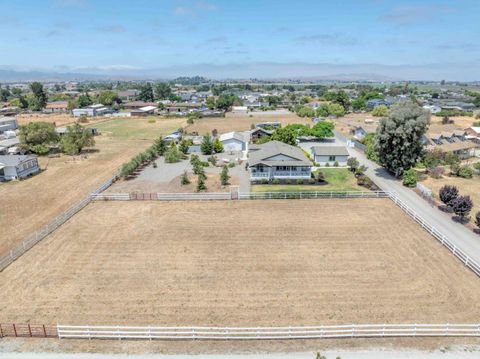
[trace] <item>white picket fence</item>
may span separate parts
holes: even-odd
[[[310,191],[306,192],[249,192],[239,193],[239,199],[305,199],[328,198],[386,198],[390,196],[390,192],[380,191]]]
[[[393,337],[445,337],[449,336],[470,337],[480,337],[480,324],[368,324],[358,325],[353,324],[349,325],[320,326],[290,327],[150,327],[128,326],[81,326],[57,325],[58,338],[81,339],[136,339],[191,340],[266,340],[305,339],[346,338]]]
[[[470,269],[478,276],[480,277],[480,265],[463,251],[450,241],[439,231],[425,220],[412,209],[399,199],[395,193],[391,192],[389,196],[390,199],[413,219],[418,223],[428,232],[451,252]]]
[[[35,245],[59,227],[91,202],[93,196],[89,195],[59,215],[54,219],[21,243],[0,258],[0,272],[4,269]],[[100,185],[93,193],[95,194],[99,193],[110,186],[117,177],[114,176]]]

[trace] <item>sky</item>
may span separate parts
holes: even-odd
[[[395,78],[474,81],[480,79],[480,0],[339,0],[335,1],[279,0],[134,0],[0,0],[0,69],[93,73],[136,74],[157,76],[180,75],[205,75],[213,77],[260,77],[325,76],[335,74],[370,73]]]

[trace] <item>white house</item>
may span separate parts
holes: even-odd
[[[443,109],[439,106],[435,105],[425,105],[424,104],[423,108],[431,112],[429,113],[435,114],[441,111]]]
[[[223,146],[225,152],[239,152],[247,150],[247,146],[249,139],[244,137],[246,136],[242,133],[238,132],[228,132],[220,135],[219,139]]]
[[[0,155],[0,181],[11,180],[26,177],[35,173],[39,172],[40,168],[36,157],[28,155]]]
[[[328,166],[333,166],[337,162],[339,166],[347,166],[347,162],[349,155],[348,151],[345,146],[315,146],[311,148],[311,155],[314,161],[321,166],[326,166],[328,162]]]
[[[75,118],[84,115],[88,117],[101,116],[111,111],[108,108],[101,104],[95,104],[89,106],[85,108],[73,109],[72,112]]]
[[[293,146],[277,141],[271,141],[264,144],[258,145],[250,145],[248,156],[248,164],[250,172],[250,181],[281,179],[310,179],[312,164],[299,147]]]

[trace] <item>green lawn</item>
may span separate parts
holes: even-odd
[[[186,119],[172,118],[167,119],[156,116],[150,116],[148,117],[140,117],[118,118],[96,124],[89,126],[96,128],[101,133],[125,139],[142,139],[153,140],[162,135],[166,135],[186,124]]]
[[[329,183],[325,185],[276,185],[270,184],[252,185],[252,192],[295,192],[302,191],[300,192],[319,191],[350,191],[367,190],[363,187],[357,185],[355,176],[347,168],[322,168],[320,171],[324,174],[325,180]]]

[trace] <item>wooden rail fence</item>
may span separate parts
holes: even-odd
[[[57,326],[55,325],[29,324],[18,324],[12,323],[10,324],[0,323],[0,337],[26,337],[49,338],[54,338],[58,337]]]
[[[291,327],[149,327],[127,326],[78,326],[58,325],[57,329],[59,338],[90,339],[138,339],[189,340],[275,340],[298,339],[347,338],[390,337],[445,337],[449,336],[472,337],[480,337],[480,324],[374,324],[356,325],[349,325]]]

